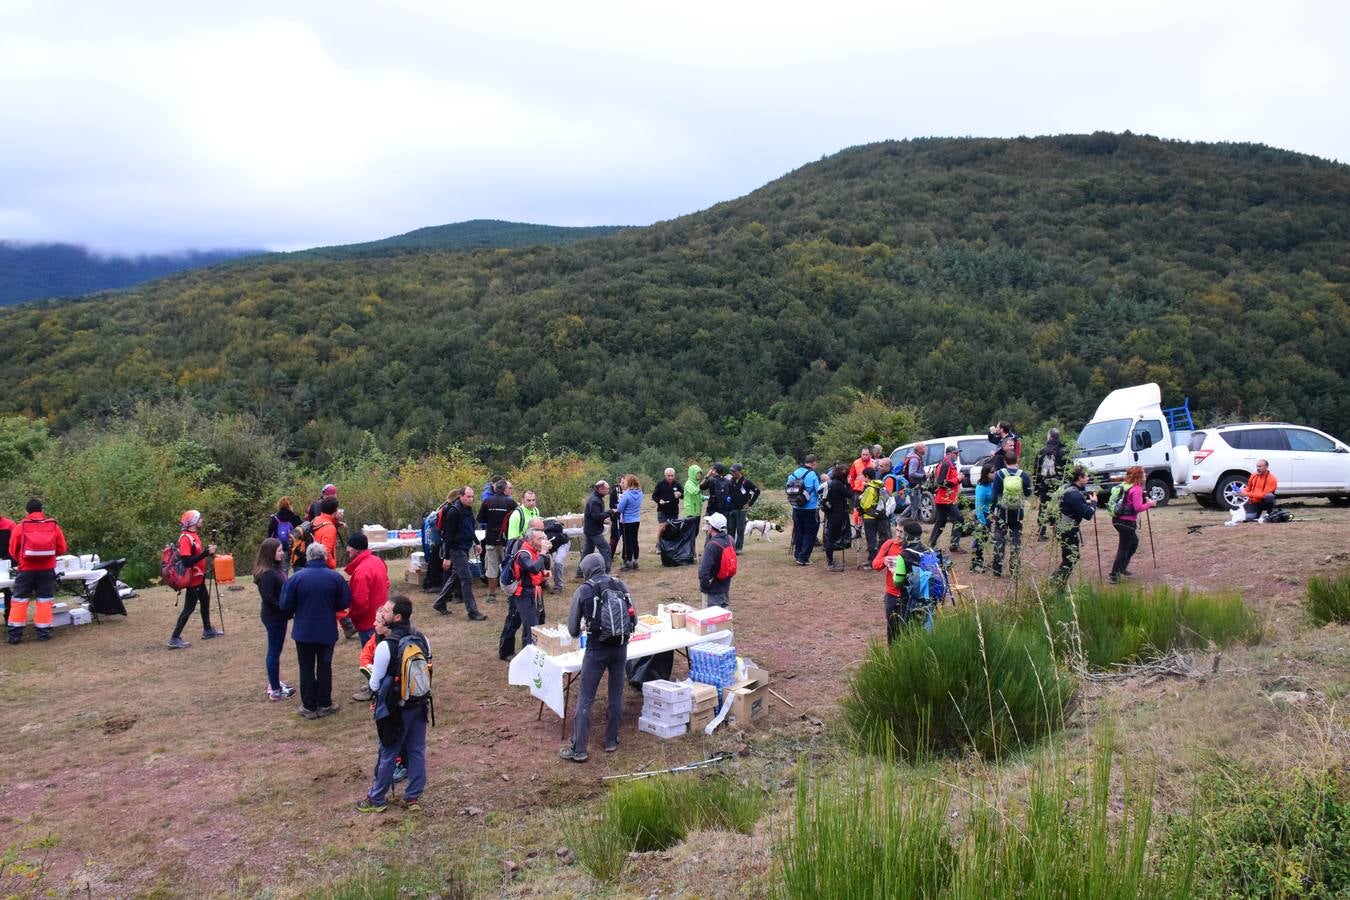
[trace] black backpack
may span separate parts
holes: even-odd
[[[809,493],[804,482],[805,474],[811,470],[801,466],[788,477],[785,488],[785,494],[790,505],[794,507],[804,506],[809,501]]]
[[[619,581],[606,575],[586,582],[592,593],[591,609],[588,615],[588,635],[590,639],[607,644],[626,644],[635,629],[636,619],[631,597]]]
[[[523,538],[518,537],[508,542],[504,549],[500,566],[498,581],[501,588],[509,593],[513,591],[518,581],[518,574],[515,569],[516,559],[523,545]]]

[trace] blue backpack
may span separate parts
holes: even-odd
[[[921,553],[917,568],[910,574],[906,584],[906,598],[905,617],[906,621],[914,621],[921,611],[924,617],[923,627],[927,630],[931,630],[933,626],[933,609],[948,594],[945,576],[941,568],[940,560],[936,551],[929,549]]]
[[[440,506],[427,514],[424,518],[422,525],[422,540],[427,549],[441,547],[441,534],[438,526],[440,513]]]
[[[293,523],[287,519],[282,519],[275,515],[273,517],[276,524],[276,538],[284,545],[290,542],[293,529]]]

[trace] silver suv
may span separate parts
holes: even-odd
[[[1277,495],[1281,497],[1306,496],[1325,496],[1338,505],[1350,504],[1350,446],[1316,429],[1279,422],[1227,424],[1194,431],[1188,444],[1193,460],[1187,487],[1202,507],[1236,509],[1242,501],[1238,493],[1254,470],[1257,459],[1266,459],[1277,482]]]

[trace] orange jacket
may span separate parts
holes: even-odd
[[[865,460],[860,457],[851,464],[848,474],[848,482],[850,489],[855,494],[860,494],[865,486],[865,479],[863,475],[863,469],[870,467],[875,467],[875,461],[869,460]]]
[[[338,528],[335,519],[327,514],[321,513],[313,519],[313,539],[325,547],[327,552],[327,564],[330,569],[337,569]]]
[[[941,505],[950,505],[958,502],[961,479],[959,467],[956,462],[945,457],[938,465],[936,476],[939,485],[935,493],[934,502]]]
[[[888,558],[892,558],[900,555],[904,549],[904,544],[891,537],[879,547],[876,555],[871,562],[872,569],[884,572],[885,578],[885,593],[896,597],[900,596],[899,588],[894,584],[892,572],[886,568],[886,562]]]
[[[55,570],[57,557],[66,554],[68,549],[64,534],[54,519],[48,519],[41,510],[29,514],[12,529],[9,547],[9,556],[16,562],[18,571],[32,571]]]
[[[359,667],[363,669],[368,669],[373,666],[373,659],[377,645],[382,638],[378,633],[371,636],[362,648],[359,658]]]
[[[1277,488],[1277,478],[1268,470],[1263,474],[1258,472],[1250,476],[1244,489],[1246,497],[1253,502],[1259,502],[1269,494],[1274,493]]]

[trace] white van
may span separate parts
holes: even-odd
[[[1191,456],[1186,444],[1190,435],[1190,430],[1174,430],[1175,417],[1161,407],[1161,391],[1156,382],[1114,390],[1102,401],[1092,419],[1079,434],[1073,462],[1086,468],[1099,487],[1122,480],[1127,469],[1136,465],[1144,468],[1146,497],[1158,504],[1165,504],[1170,499],[1186,492]],[[1185,418],[1189,425],[1189,410]]]

